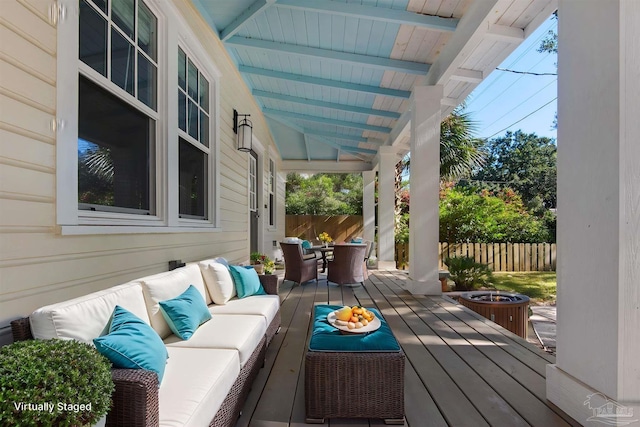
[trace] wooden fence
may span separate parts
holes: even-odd
[[[439,268],[444,270],[448,269],[443,261],[448,257],[466,256],[474,258],[476,262],[487,264],[492,271],[556,271],[556,243],[439,243]],[[403,269],[407,268],[409,259],[409,244],[396,244],[395,254],[397,267]]]
[[[311,241],[315,240],[320,233],[326,232],[337,242],[343,242],[350,241],[353,237],[363,237],[363,216],[349,215],[326,216],[318,215],[286,215],[285,224],[285,232],[286,237],[298,237]]]

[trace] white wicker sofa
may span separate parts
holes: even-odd
[[[98,292],[38,309],[30,317],[13,322],[14,339],[73,339],[90,343],[107,332],[116,304],[135,315],[151,326],[162,340],[168,354],[162,382],[158,385],[158,373],[143,369],[113,369],[113,378],[117,388],[113,396],[114,406],[107,416],[107,426],[231,426],[235,424],[255,376],[264,363],[266,347],[280,327],[280,304],[275,276],[259,276],[266,294],[249,296],[239,299],[229,285],[223,266],[216,259],[192,263],[175,270],[145,277]],[[211,319],[200,325],[187,341],[173,334],[161,312],[158,303],[181,295],[191,284],[198,290],[207,304]]]

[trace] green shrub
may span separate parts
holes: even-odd
[[[491,272],[487,265],[476,262],[473,258],[467,257],[447,257],[444,262],[447,266],[450,274],[450,278],[455,284],[455,290],[472,290],[484,285],[488,284],[491,277]]]
[[[0,348],[0,426],[78,426],[95,424],[107,413],[111,406],[111,398],[114,388],[111,373],[111,364],[108,359],[100,354],[90,345],[71,340],[29,340],[19,342]]]
[[[462,189],[454,188],[441,191],[439,212],[439,234],[440,242],[484,242],[488,243],[507,242],[527,243],[546,242],[550,241],[549,231],[544,221],[529,213],[524,206],[521,199],[513,190],[505,189],[497,195],[491,195],[487,190],[477,194],[473,189]]]

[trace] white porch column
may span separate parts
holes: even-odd
[[[374,244],[375,234],[375,183],[376,171],[366,171],[362,173],[363,179],[363,225],[364,229],[363,234],[363,239],[370,241]]]
[[[412,99],[411,133],[410,210],[409,261],[409,274],[411,281],[407,283],[407,291],[418,294],[441,295],[441,287],[438,276],[439,208],[439,188],[441,100],[443,96],[443,86],[419,86],[414,88]]]
[[[398,161],[398,156],[395,148],[390,146],[382,146],[379,151],[378,194],[378,259],[380,268],[395,268],[395,235],[394,231],[395,209],[395,167]]]
[[[605,419],[596,415],[598,406],[609,416],[608,425],[640,424],[640,142],[640,2],[633,0],[588,1],[559,0],[558,157],[558,271],[557,364],[547,366],[547,398],[583,425]]]

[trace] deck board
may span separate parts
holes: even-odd
[[[387,298],[393,298],[396,309],[414,333],[461,390],[474,406],[490,424],[496,424],[503,423],[510,426],[527,426],[528,424],[503,398],[496,396],[494,391],[473,368],[474,363],[482,363],[484,358],[480,356],[474,348],[461,341],[460,336],[450,329],[439,319],[422,306],[412,301],[412,297],[408,295],[403,297],[394,294],[387,294]]]
[[[442,297],[414,296],[403,290],[406,274],[396,271],[375,271],[362,286],[351,288],[326,282],[326,276],[321,274],[319,282],[310,282],[301,286],[286,282],[280,285],[282,328],[269,347],[264,368],[260,371],[238,422],[237,427],[294,427],[310,426],[304,422],[304,353],[310,332],[312,307],[317,304],[358,305],[377,308],[384,316],[403,349],[407,359],[405,374],[405,426],[415,427],[430,426],[562,426],[576,423],[556,407],[548,403],[545,396],[545,364],[554,363],[554,356],[543,352],[531,344],[476,314]],[[367,427],[383,425],[382,420],[331,419],[324,423],[331,427]]]

